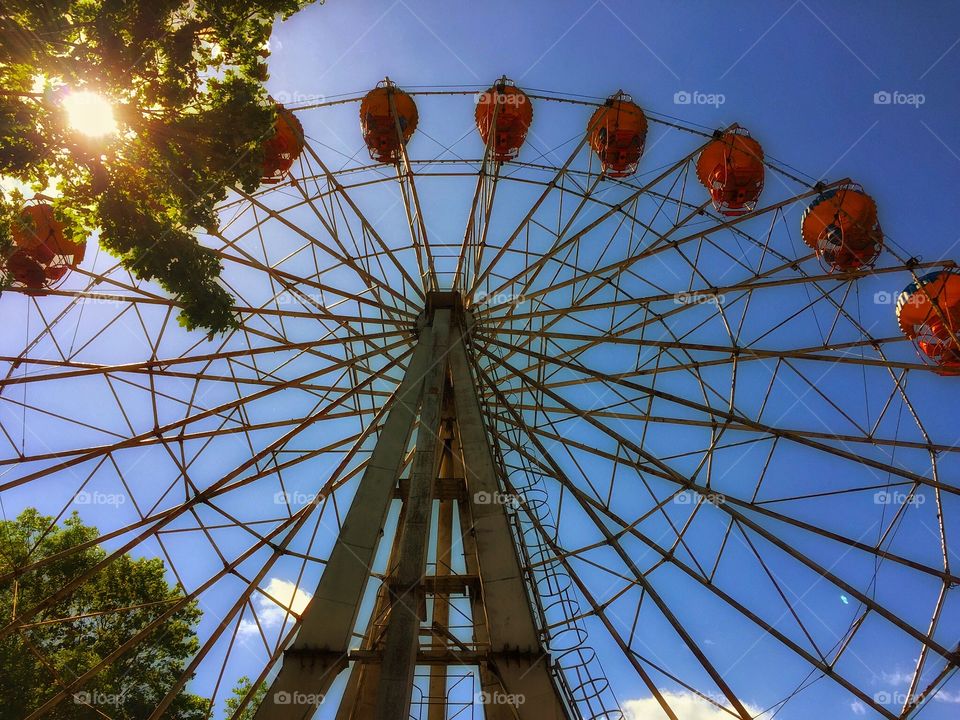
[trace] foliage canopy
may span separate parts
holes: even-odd
[[[31,620],[29,630],[0,639],[0,704],[6,717],[25,717],[42,705],[59,687],[58,679],[68,681],[91,669],[183,597],[181,590],[168,585],[161,559],[134,559],[125,554],[95,574],[67,598]],[[69,698],[61,702],[48,717],[58,720],[84,720],[100,716],[98,709],[119,720],[140,720],[149,716],[175,682],[199,647],[194,629],[202,613],[192,601],[159,624],[158,628],[134,649],[109,664]],[[6,625],[15,617],[16,608],[31,608],[100,562],[107,553],[93,542],[99,535],[96,528],[84,525],[75,513],[59,525],[30,508],[11,521],[0,521],[0,575],[86,543],[90,545],[22,575],[17,580],[0,586],[0,623]],[[208,699],[180,691],[164,716],[176,720],[201,720],[207,716]]]
[[[285,18],[308,4],[306,0],[48,0],[5,0],[0,25],[0,174],[39,189],[54,186],[56,215],[67,224],[68,237],[79,240],[99,230],[99,243],[140,279],[155,280],[175,297],[182,309],[179,322],[188,328],[205,328],[211,335],[234,327],[231,295],[219,281],[221,266],[216,254],[199,244],[193,230],[216,227],[215,207],[235,185],[251,192],[260,182],[264,140],[272,135],[275,110],[264,89],[269,40],[275,17]],[[101,138],[83,136],[70,129],[63,101],[71,91],[93,91],[113,103],[118,132]],[[0,252],[10,243],[10,222],[24,200],[17,193],[0,193]]]

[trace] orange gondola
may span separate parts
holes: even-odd
[[[272,184],[281,182],[303,150],[305,145],[304,131],[301,124],[293,112],[277,104],[277,115],[274,127],[275,132],[264,144],[264,156],[262,170],[262,182]]]
[[[755,207],[764,186],[764,155],[761,145],[743,128],[734,128],[725,132],[717,132],[714,140],[703,149],[697,161],[697,177],[711,195],[715,209],[725,216],[738,216],[751,212]]]
[[[65,237],[63,224],[56,220],[52,206],[42,202],[36,202],[25,207],[17,221],[13,223],[12,230],[13,249],[3,261],[3,267],[15,285],[31,291],[38,291],[50,287],[65,276],[69,270],[77,267],[85,256],[86,242],[75,242]]]
[[[647,119],[641,108],[633,102],[630,96],[620,91],[607,99],[604,105],[595,111],[588,124],[590,135],[590,146],[600,159],[602,172],[611,177],[625,177],[634,173],[644,150],[648,126]]]
[[[525,140],[533,119],[533,107],[529,97],[504,76],[492,87],[478,96],[475,114],[476,124],[485,146],[491,146],[491,158],[498,162],[505,162],[516,158]]]
[[[379,84],[364,97],[360,106],[360,121],[364,141],[368,148],[371,159],[377,162],[392,163],[398,162],[402,158],[401,147],[408,143],[418,125],[418,113],[416,105],[412,98],[387,79]]]
[[[848,184],[821,193],[805,211],[802,217],[802,235],[805,242],[831,270],[847,272],[872,266],[883,247],[883,233],[878,221],[877,206],[873,199],[865,193],[860,185]]]
[[[918,281],[907,286],[899,296],[896,307],[897,318],[901,330],[907,338],[915,342],[922,358],[934,365],[939,375],[960,375],[960,344],[957,339],[960,334],[960,274],[946,269],[921,276]]]

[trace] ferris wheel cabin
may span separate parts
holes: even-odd
[[[631,176],[636,170],[645,147],[648,125],[647,119],[641,108],[629,96],[621,91],[607,99],[604,105],[595,111],[588,124],[591,148],[600,159],[602,172],[607,176],[616,178]]]
[[[801,222],[802,237],[807,245],[816,252],[819,259],[832,271],[849,272],[871,267],[878,257],[883,246],[883,233],[879,223],[876,202],[857,184],[850,184],[829,190],[819,195],[803,214]]]
[[[77,267],[83,260],[86,248],[86,241],[76,242],[65,237],[63,224],[56,220],[52,206],[44,202],[36,202],[26,206],[12,227],[13,248],[4,261],[4,268],[16,286],[23,288],[28,292],[36,292],[52,287],[66,276],[69,271]]]
[[[262,182],[268,184],[274,184],[282,181],[304,149],[305,143],[304,132],[301,124],[292,111],[277,104],[276,109],[277,114],[274,126],[274,133],[264,144],[264,156],[262,170]]]
[[[764,185],[764,155],[761,145],[744,129],[738,127],[725,132],[718,132],[714,140],[705,147],[698,158],[696,167],[698,178],[710,194],[715,210],[726,216],[739,216],[754,210]]]
[[[533,108],[529,97],[510,80],[504,77],[496,84],[478,96],[475,112],[476,125],[485,146],[489,147],[492,159],[498,162],[504,162],[516,158],[525,140],[533,119]]]
[[[419,119],[417,107],[412,98],[387,79],[381,83],[364,97],[360,105],[360,119],[362,135],[372,160],[384,163],[397,163],[402,157],[402,147],[407,144],[415,132]]]
[[[899,325],[905,336],[916,344],[921,358],[934,365],[937,373],[943,375],[960,375],[960,342],[957,337],[960,332],[960,275],[953,271],[941,270],[923,276],[906,287],[897,299],[896,312]]]

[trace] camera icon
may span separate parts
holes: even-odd
[[[892,103],[893,97],[891,93],[887,91],[879,91],[873,94],[873,100],[874,104],[879,105],[888,105]]]
[[[492,495],[488,492],[484,491],[479,491],[474,494],[473,499],[475,504],[482,505],[487,505],[492,503],[493,499]]]
[[[888,492],[882,490],[874,493],[874,504],[883,505],[889,504],[893,498]]]
[[[893,294],[887,291],[882,290],[875,293],[873,297],[874,304],[881,305],[888,305],[893,303]]]
[[[81,705],[90,705],[92,697],[88,691],[79,691],[81,692],[74,693],[72,697],[74,704]]]
[[[689,491],[684,491],[674,497],[673,502],[680,505],[687,505],[691,504],[692,500],[692,495]]]
[[[75,503],[79,505],[87,505],[92,503],[93,497],[88,491],[84,490],[79,492],[75,496]]]
[[[692,96],[690,92],[686,91],[679,91],[674,94],[673,98],[674,104],[681,105],[687,105],[691,104],[692,100]]]
[[[892,701],[892,697],[890,692],[886,691],[881,691],[874,694],[874,701],[879,704],[884,705],[888,704]]]
[[[275,704],[280,705],[287,705],[291,704],[292,700],[291,694],[286,691],[280,691],[274,694],[274,700]]]

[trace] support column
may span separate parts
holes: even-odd
[[[324,696],[338,673],[352,661],[350,676],[336,716],[337,720],[409,720],[412,713],[438,720],[463,713],[463,683],[454,698],[446,698],[449,679],[479,678],[470,691],[487,703],[482,712],[486,720],[569,720],[575,717],[558,688],[556,671],[541,641],[484,422],[468,355],[465,316],[459,294],[429,292],[420,340],[374,450],[314,596],[303,615],[299,633],[284,655],[282,668],[257,713],[256,720],[309,720],[318,707],[278,703],[277,693]],[[403,502],[388,564],[361,642],[353,634],[390,502],[396,497]],[[468,599],[472,639],[451,629],[452,595]],[[415,427],[416,439],[408,477],[398,477]],[[426,575],[431,537],[435,545],[437,571]],[[425,695],[412,707],[412,693],[417,680]],[[432,626],[425,627],[428,599],[433,609]],[[415,677],[417,665],[431,667],[422,678]],[[430,531],[435,508],[439,522],[435,536]]]
[[[405,523],[401,530],[398,562],[390,581],[391,608],[384,643],[375,717],[379,720],[408,720],[410,703],[419,644],[420,623],[424,619],[425,597],[423,586],[435,484],[439,469],[440,447],[438,436],[446,375],[451,313],[450,309],[436,309],[433,320],[432,363],[424,381],[423,397],[407,498]]]
[[[541,642],[525,587],[519,559],[504,504],[492,500],[502,498],[464,342],[460,341],[451,344],[450,361],[456,410],[467,485],[467,497],[473,524],[471,530],[476,550],[486,624],[490,645],[483,690],[491,696],[499,689],[485,684],[495,678],[502,693],[522,699],[522,704],[511,706],[493,705],[484,711],[491,717],[515,717],[524,720],[566,720],[573,716],[566,707],[553,674],[549,656]]]
[[[433,336],[431,328],[425,327],[364,473],[314,595],[302,616],[300,632],[284,654],[281,668],[255,715],[255,720],[308,720],[319,705],[276,704],[276,700],[285,692],[290,696],[297,692],[324,697],[339,672],[347,666],[353,631],[399,471],[418,410],[425,374],[432,362]]]

